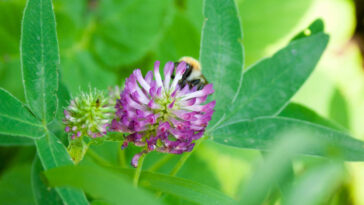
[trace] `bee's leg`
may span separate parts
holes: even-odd
[[[174,67],[171,77],[171,79],[174,79],[175,77],[175,72],[177,65],[178,67],[179,62],[174,62]]]
[[[193,80],[189,82],[190,88],[195,87],[196,85],[198,91],[199,90],[200,90],[204,88],[205,84],[204,82],[199,79],[194,79],[196,80]]]
[[[186,64],[186,69],[184,73],[183,74],[182,79],[186,79],[185,80],[191,75],[192,71],[192,66],[190,64]]]
[[[199,84],[201,81],[198,79],[193,80],[189,81],[190,89],[195,86]]]
[[[187,80],[182,78],[178,83],[178,84],[182,90],[184,87],[185,87],[188,82]]]
[[[192,86],[195,86],[200,83],[200,80],[198,79],[193,79],[195,80],[191,80],[190,83]]]
[[[204,88],[205,84],[206,83],[200,82],[197,86],[197,90],[202,90]]]

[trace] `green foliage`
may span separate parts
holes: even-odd
[[[222,193],[208,186],[201,184],[188,180],[182,178],[174,177],[166,175],[149,172],[142,172],[140,180],[140,186],[157,191],[162,191],[169,194],[182,198],[186,200],[201,204],[228,204],[233,203],[233,200]],[[123,173],[131,174],[130,170],[122,170]]]
[[[48,179],[50,184],[54,186],[60,186],[71,185],[75,187],[82,188],[86,193],[90,194],[93,198],[98,199],[104,199],[113,204],[121,204],[126,201],[132,204],[160,204],[157,200],[153,199],[152,195],[146,193],[146,191],[137,189],[132,186],[130,182],[129,184],[126,179],[118,174],[111,172],[99,167],[63,167],[61,168],[53,169],[45,173]]]
[[[339,130],[343,130],[343,128],[339,125],[335,123],[320,116],[312,110],[302,105],[295,103],[289,103],[284,109],[280,114],[279,112],[279,116],[301,120],[309,122],[328,127],[334,129]]]
[[[198,50],[199,52],[199,34],[197,30],[194,26],[192,22],[187,19],[187,17],[179,12],[177,12],[170,26],[166,30],[164,35],[158,47],[157,52],[157,58],[162,62],[166,62],[172,60],[177,60],[183,56],[190,56],[198,59],[199,55]],[[186,38],[188,36],[188,40],[182,40]]]
[[[63,71],[63,75],[67,77],[63,80],[71,90],[75,91],[84,90],[88,90],[90,86],[97,88],[105,88],[109,86],[114,86],[116,83],[116,76],[112,73],[108,71],[102,70],[92,57],[90,53],[86,51],[80,51],[71,56],[67,56],[62,59]]]
[[[51,168],[61,165],[73,164],[64,146],[48,129],[45,125],[54,119],[57,109],[57,92],[59,83],[58,76],[58,72],[59,58],[54,15],[51,1],[45,1],[29,0],[24,12],[21,42],[21,52],[23,79],[26,99],[30,106],[30,110],[20,102],[4,90],[0,90],[0,96],[3,102],[1,108],[3,122],[1,130],[5,130],[1,134],[6,134],[25,137],[32,137],[35,141],[39,156],[45,169]],[[87,204],[87,200],[81,191],[65,188],[56,188],[64,202],[72,204]],[[32,113],[36,114],[39,119],[35,118]],[[34,186],[38,186],[37,185],[35,176]],[[36,194],[38,200],[40,196]]]
[[[47,133],[40,139],[35,141],[37,149],[38,155],[40,159],[45,170],[47,170],[55,167],[73,164],[71,159],[66,149],[60,140],[52,133]],[[87,200],[81,191],[68,188],[58,188],[56,189],[63,201],[72,204],[87,204]]]
[[[22,165],[17,165],[6,170],[2,175],[0,182],[0,194],[1,204],[8,205],[27,205],[34,204],[34,199],[30,187],[31,187],[30,180],[30,164],[24,164]]]
[[[60,63],[56,30],[55,19],[52,7],[52,2],[49,0],[29,0],[25,9],[22,24],[21,49],[21,61],[22,65],[23,81],[26,99],[34,113],[44,122],[49,122],[53,120],[56,114],[57,104],[58,76],[58,67]]]
[[[29,109],[13,96],[5,90],[0,89],[0,97],[1,101],[0,108],[0,134],[33,138],[40,138],[44,130],[42,124],[33,115],[29,110]]]
[[[315,136],[311,136],[311,132],[306,132],[303,130],[297,130],[295,131],[302,131],[293,135],[291,131],[282,134],[280,139],[271,145],[272,152],[256,167],[256,171],[241,188],[239,196],[239,201],[243,204],[251,205],[254,204],[261,204],[267,199],[268,191],[273,191],[277,189],[276,185],[280,183],[284,191],[284,204],[294,204],[298,203],[309,204],[318,204],[312,202],[329,193],[339,185],[343,179],[343,170],[338,161],[331,162],[323,161],[321,163],[317,169],[322,171],[315,171],[316,168],[311,169],[304,174],[308,176],[302,176],[298,183],[294,184],[290,176],[292,160],[296,159],[298,154],[311,150],[313,146],[316,147],[320,144],[320,140],[316,139]],[[297,193],[306,194],[303,196],[293,196]],[[318,187],[323,188],[325,185],[329,189],[319,189]],[[322,175],[325,170],[328,175],[324,176]],[[300,198],[300,202],[295,201]]]
[[[38,157],[35,157],[34,161],[33,161],[31,177],[32,177],[32,187],[36,203],[36,204],[40,205],[55,204],[63,204],[61,198],[60,198],[55,190],[50,188],[44,183],[44,178],[42,181],[42,175],[41,175],[44,170],[40,161]]]
[[[0,1],[0,20],[1,24],[0,31],[0,45],[2,45],[0,49],[0,55],[18,55],[19,51],[19,46],[20,30],[18,26],[21,20],[22,16],[22,10],[23,10],[22,6],[19,2],[15,1]]]
[[[290,133],[283,133],[280,139],[273,143],[269,146],[272,152],[266,157],[264,161],[257,166],[256,170],[243,186],[240,189],[238,193],[238,200],[242,203],[250,205],[255,204],[262,204],[266,198],[269,191],[273,191],[273,190],[277,184],[281,184],[284,182],[289,182],[290,175],[291,169],[291,162],[299,153],[309,149],[311,146],[315,146],[316,142],[313,138],[304,139],[302,138],[310,135],[299,134],[292,137]]]
[[[341,125],[346,128],[349,128],[350,120],[349,122],[348,109],[347,103],[344,96],[343,95],[340,91],[341,90],[336,89],[333,94],[331,100],[330,104],[329,117],[333,120]]]
[[[263,116],[274,116],[282,110],[308,77],[314,68],[327,44],[328,36],[321,31],[308,37],[293,41],[287,46],[278,52],[272,57],[261,61],[254,65],[244,73],[245,78],[242,83],[237,95],[232,106],[229,106],[229,111],[219,120],[219,124],[214,126],[221,126],[245,119],[251,119]]]
[[[25,146],[34,145],[33,140],[30,139],[25,137],[21,137],[5,135],[0,135],[0,145],[5,146]]]
[[[308,11],[314,0],[297,0],[293,1],[289,0],[277,0],[273,1],[269,0],[238,0],[238,7],[241,15],[242,23],[244,30],[244,38],[243,42],[247,53],[245,61],[246,61],[246,65],[250,66],[263,57],[267,56],[269,46],[285,38],[290,38],[289,33],[293,31],[306,12]]]
[[[4,161],[0,167],[0,204],[40,204],[231,204],[242,204],[310,204],[331,203],[336,190],[342,188],[345,172],[342,161],[364,161],[363,142],[350,136],[349,103],[339,88],[330,98],[329,121],[304,105],[292,103],[291,99],[308,79],[326,48],[329,37],[324,32],[323,20],[317,20],[295,36],[291,32],[314,1],[264,0],[224,0],[185,0],[163,1],[144,0],[74,1],[70,0],[54,1],[54,11],[51,0],[26,0],[0,2],[0,85],[11,91],[17,98],[4,89],[0,89],[0,145],[7,148],[0,148],[0,160]],[[200,147],[196,146],[197,152],[179,157],[154,153],[149,154],[139,180],[139,189],[130,185],[134,172],[126,164],[139,149],[120,150],[120,141],[125,137],[120,134],[108,139],[118,141],[93,144],[79,166],[74,166],[66,147],[69,143],[62,121],[64,108],[68,105],[72,94],[94,87],[102,89],[121,83],[137,66],[149,71],[154,60],[175,61],[184,56],[191,56],[200,59],[205,77],[214,85],[215,92],[211,99],[217,102],[214,114],[207,133],[210,141]],[[286,46],[270,57],[257,61],[271,51],[270,46],[288,37],[293,37]],[[35,157],[33,149],[13,157],[8,157],[25,150],[19,146],[34,146],[37,151],[30,174],[30,163],[24,155]],[[265,152],[257,167],[251,167],[258,155],[257,151],[249,155],[246,148]],[[20,74],[21,69],[26,103],[20,102],[23,98]],[[251,67],[244,70],[244,62]],[[22,11],[24,7],[23,20],[20,26]],[[13,193],[23,193],[21,198]],[[244,24],[244,40],[241,32]],[[84,154],[82,149],[75,154]],[[178,165],[184,165],[180,171]]]
[[[323,204],[329,200],[330,196],[339,186],[342,182],[344,177],[344,171],[342,166],[336,162],[332,163],[325,163],[321,165],[310,170],[298,179],[296,184],[290,189],[290,192],[286,198],[283,204],[296,204],[300,205],[309,204]]]
[[[95,35],[92,41],[92,45],[98,58],[100,58],[102,62],[109,66],[119,66],[132,63],[144,56],[153,44],[157,41],[163,30],[163,28],[170,17],[170,1],[138,0],[127,0],[122,2],[102,1],[100,4],[100,20],[101,24],[95,31]],[[122,50],[118,48],[123,48]]]
[[[214,132],[213,139],[216,142],[242,148],[249,148],[265,150],[284,132],[294,131],[291,133],[308,132],[313,136],[321,143],[326,144],[325,149],[314,147],[302,153],[303,154],[311,155],[328,156],[333,152],[337,155],[344,158],[345,160],[354,161],[364,161],[364,150],[361,148],[364,146],[364,142],[354,139],[345,133],[308,122],[299,120],[281,117],[263,117],[253,120],[243,120],[226,125],[221,127]]]
[[[242,33],[240,29],[240,23],[234,1],[232,0],[222,1],[212,0],[205,1],[203,12],[206,20],[205,20],[201,36],[201,44],[200,57],[201,65],[204,69],[204,74],[208,80],[214,83],[214,89],[215,91],[212,97],[216,102],[214,117],[210,125],[214,125],[224,114],[224,111],[234,103],[235,95],[242,80],[243,60],[243,49],[240,42],[242,39]]]
[[[140,186],[149,189],[157,191],[162,191],[199,204],[226,204],[231,203],[234,201],[222,193],[207,186],[188,180],[167,175],[148,172],[142,172],[140,180]],[[110,186],[114,187],[115,180],[120,181],[118,190],[125,190],[121,192],[120,199],[126,197],[131,197],[134,195],[129,192],[135,191],[132,187],[130,191],[123,188],[129,186],[123,182],[125,175],[130,177],[133,175],[133,171],[128,169],[116,170],[113,169],[109,171],[92,167],[87,167],[79,166],[77,167],[63,167],[51,170],[46,172],[46,175],[50,182],[54,186],[67,185],[71,185],[79,187],[86,187],[88,183],[95,183],[99,184],[100,188],[104,185],[110,190]],[[97,176],[96,174],[104,176],[102,178],[98,177],[100,181],[96,180],[93,182],[83,182],[82,176],[77,176],[82,174],[84,170],[88,170],[88,177]],[[118,199],[109,199],[106,193],[103,194],[98,192],[96,196],[96,191],[89,190],[90,194],[99,199],[107,199],[111,202]],[[73,177],[64,177],[68,175]],[[84,181],[90,181],[89,179]],[[133,203],[138,203],[137,201]]]

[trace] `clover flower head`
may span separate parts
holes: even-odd
[[[166,63],[164,70],[164,79],[162,79],[159,69],[160,61],[156,61],[154,68],[154,72],[150,71],[143,77],[140,70],[136,69],[125,82],[125,87],[116,103],[116,118],[112,120],[111,130],[125,133],[129,133],[124,142],[122,148],[125,148],[129,143],[133,143],[137,146],[144,147],[143,151],[135,155],[132,161],[132,166],[137,167],[140,156],[154,150],[160,152],[178,154],[191,151],[194,146],[194,141],[202,137],[214,111],[215,101],[206,103],[207,97],[214,92],[212,84],[207,84],[200,91],[196,87],[191,87],[187,85],[180,87],[180,81],[186,69],[186,62],[181,62],[176,69],[173,62]]]
[[[110,124],[114,111],[113,105],[110,105],[107,97],[106,99],[101,91],[94,90],[87,93],[81,93],[81,95],[75,98],[70,101],[70,105],[64,110],[64,115],[65,117],[63,121],[65,125],[65,132],[70,133],[72,139],[84,136],[88,136],[94,138],[101,137],[105,135]]]

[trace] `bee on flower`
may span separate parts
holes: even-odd
[[[166,63],[163,70],[164,77],[163,80],[159,70],[160,63],[158,60],[154,66],[154,71],[149,71],[144,78],[140,70],[136,69],[125,82],[125,86],[116,103],[116,113],[111,125],[111,130],[129,134],[126,138],[122,146],[124,149],[129,143],[133,143],[137,146],[145,148],[141,152],[135,155],[132,160],[132,166],[137,167],[139,158],[143,155],[151,151],[155,151],[167,153],[178,154],[191,151],[195,145],[194,141],[202,137],[214,111],[215,101],[207,102],[207,97],[214,92],[212,84],[207,84],[207,80],[203,77],[198,61],[193,61],[193,66],[183,60],[177,63],[170,62]],[[198,64],[200,70],[195,70]]]

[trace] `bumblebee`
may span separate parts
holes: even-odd
[[[181,80],[178,83],[181,88],[182,88],[187,84],[188,84],[190,89],[195,86],[197,86],[197,90],[201,90],[208,82],[202,73],[202,69],[200,63],[195,59],[191,57],[181,57],[178,62],[175,62],[175,67],[177,67],[177,65],[183,61],[186,63],[186,70],[183,75]],[[171,77],[174,78],[174,76]]]

